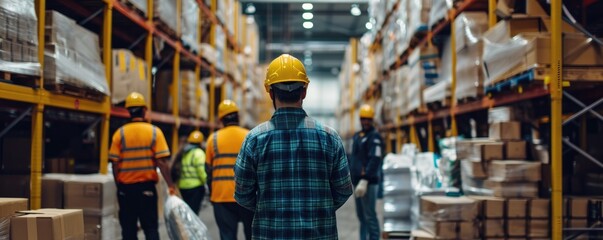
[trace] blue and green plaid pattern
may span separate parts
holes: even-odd
[[[235,199],[240,205],[255,212],[252,230],[253,239],[338,239],[335,210],[343,205],[353,192],[347,160],[341,140],[335,131],[308,117],[302,108],[281,108],[276,111],[271,120],[260,125],[251,131],[244,142],[235,165],[235,180],[236,184]]]

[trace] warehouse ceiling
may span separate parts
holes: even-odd
[[[330,73],[336,76],[341,66],[345,50],[350,38],[362,36],[367,30],[365,25],[368,21],[367,6],[367,1],[348,1],[342,0],[310,1],[288,0],[281,1],[259,0],[241,1],[243,13],[254,16],[259,28],[261,41],[260,46],[260,62],[267,62],[282,53],[289,53],[297,57],[305,63],[310,74],[315,73]],[[359,16],[354,16],[351,12],[359,13]],[[312,22],[310,28],[305,22]],[[309,17],[311,12],[311,19],[303,19]],[[310,10],[308,3],[312,5]]]

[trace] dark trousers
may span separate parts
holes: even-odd
[[[119,215],[120,224],[122,229],[122,236],[123,240],[137,240],[137,232],[138,228],[137,223],[139,220],[147,240],[159,240],[158,225],[157,194],[154,182],[144,182],[146,183],[126,184],[118,184],[118,191]]]
[[[201,203],[204,197],[205,193],[205,187],[203,186],[202,186],[190,189],[180,189],[180,192],[184,201],[192,210],[195,214],[199,214],[199,212],[201,208]]]
[[[245,236],[247,240],[251,240],[252,226],[253,217],[254,213],[252,211],[248,210],[236,203],[232,203],[213,203],[214,213],[215,218],[217,224],[219,228],[220,236],[221,240],[236,240],[238,231],[238,223],[243,222]]]

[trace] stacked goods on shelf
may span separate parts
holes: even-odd
[[[18,216],[11,217],[11,239],[22,239],[26,240],[45,239],[51,240],[74,239],[85,239],[84,228],[84,219],[82,210],[78,209],[37,209],[39,210],[20,211]]]
[[[443,20],[447,17],[449,12],[448,11],[454,7],[454,2],[458,1],[456,0],[432,0],[432,6],[431,6],[429,18],[428,25],[430,28],[434,26],[437,22],[438,23]]]
[[[146,16],[148,13],[148,4],[147,6],[148,0],[127,0],[127,2],[133,6],[135,8],[140,11]]]
[[[200,40],[200,25],[199,27],[200,21],[199,16],[200,10],[199,6],[196,0],[182,0],[182,12],[181,16],[182,30],[182,34],[181,39],[183,44],[185,48],[190,48],[193,53],[200,53],[200,48],[199,44]]]
[[[0,198],[0,239],[11,239],[10,231],[11,225],[11,219],[16,216],[17,216],[17,212],[27,210],[28,208],[28,200],[24,198]]]
[[[420,215],[421,213],[420,227],[420,231],[413,231],[413,235],[430,235],[426,238],[439,239],[477,239],[480,233],[476,229],[476,221],[478,214],[478,205],[476,200],[463,196],[459,197],[437,196],[422,196],[421,200]]]
[[[408,114],[407,108],[408,99],[405,91],[407,82],[406,78],[408,77],[408,71],[409,69],[407,65],[405,65],[393,71],[396,79],[396,87],[397,85],[396,91],[398,91],[398,98],[393,99],[394,103],[393,107],[398,110],[395,120],[401,116]]]
[[[240,35],[239,39],[245,39],[245,45],[243,50],[246,56],[250,59],[256,64],[259,60],[259,46],[260,42],[259,35],[260,37],[258,26],[255,21],[253,16],[242,15],[242,16],[238,18],[244,21],[245,27],[238,27],[241,31],[245,30],[244,34]]]
[[[122,103],[131,92],[137,92],[142,94],[147,100],[149,97],[148,91],[150,82],[150,78],[147,76],[148,68],[145,61],[135,56],[130,50],[124,49],[113,49],[112,81],[111,96],[113,105],[114,104]]]
[[[115,193],[116,189],[112,175],[93,174],[89,175],[61,174],[46,174],[42,176],[42,208],[55,208],[78,209],[83,210],[83,233],[86,239],[116,239],[120,231],[120,226],[117,219],[117,215],[118,207]]]
[[[402,231],[406,231],[410,230],[411,224],[410,220],[411,216],[411,206],[412,196],[411,173],[412,159],[405,155],[389,154],[384,158],[383,169],[383,210],[384,232]]]
[[[482,12],[467,12],[459,14],[455,19],[456,45],[457,66],[456,64],[456,99],[475,98],[483,96],[483,84],[482,59],[483,43],[481,37],[488,27],[487,20],[487,14]]]
[[[423,90],[430,86],[432,86],[438,82],[438,73],[440,65],[437,48],[429,43],[429,45],[417,48],[411,53],[408,59],[409,70],[406,87],[407,85],[407,96],[409,100],[408,105],[409,111],[415,111],[422,112],[426,110],[425,101],[423,97]]]
[[[188,70],[181,70],[180,73],[181,86],[179,93],[180,97],[179,104],[179,112],[181,116],[189,116],[198,117],[199,113],[197,112],[199,108],[198,103],[198,89],[196,83],[199,80],[195,78],[195,72]]]
[[[416,33],[423,32],[427,30],[428,26],[431,8],[432,4],[432,0],[408,0],[408,31],[410,36],[415,36]],[[402,0],[401,3],[405,3]]]
[[[450,96],[450,91],[449,87],[451,82],[452,74],[451,75],[452,65],[452,51],[449,38],[444,38],[443,52],[441,58],[441,67],[437,69],[437,75],[436,80],[426,84],[427,87],[422,93],[425,104],[441,103],[441,105],[448,105],[447,100]],[[426,73],[426,79],[428,74]]]
[[[201,43],[200,46],[200,50],[202,53],[203,58],[207,60],[209,64],[214,65],[218,64],[217,63],[217,55],[216,49],[209,44],[207,43]]]
[[[400,88],[399,82],[397,79],[397,75],[392,70],[386,80],[382,82],[381,87],[381,98],[383,101],[383,105],[380,114],[376,116],[376,123],[380,125],[391,123],[395,121],[398,114],[398,109],[396,109],[394,100],[399,98]]]
[[[225,56],[225,52],[227,48],[226,45],[226,35],[223,29],[216,26],[215,31],[215,40],[214,38],[215,43],[216,59],[215,65],[218,70],[220,71],[224,71],[226,70],[225,61],[227,60]]]
[[[503,80],[533,69],[547,68],[550,64],[550,34],[546,31],[550,30],[550,20],[546,17],[529,17],[517,17],[502,21],[486,32],[483,36],[484,45],[483,54],[483,69],[485,76],[485,86],[493,85]],[[586,36],[580,33],[575,33],[574,29],[564,24],[563,29],[564,33],[563,38],[564,80],[570,80],[578,78],[571,75],[569,69],[582,69],[586,70],[599,69],[603,66],[602,50]],[[600,76],[588,74],[579,77],[580,80],[603,80]]]
[[[162,30],[171,35],[178,37],[180,37],[182,33],[182,19],[178,18],[180,9],[178,9],[178,0],[154,0],[154,14],[155,20],[159,21],[158,27],[162,28]]]
[[[603,211],[601,206],[603,205],[603,196],[591,197],[578,197],[572,196],[564,199],[563,209],[564,223],[564,228],[591,228],[600,222],[600,220],[603,216]],[[599,239],[603,238],[603,233],[597,232],[589,232],[581,235],[574,239]],[[600,192],[596,193],[600,195]]]
[[[61,92],[67,92],[66,87],[73,87],[78,88],[74,91],[83,90],[88,90],[100,94],[109,95],[109,87],[106,81],[104,67],[100,57],[99,36],[80,26],[73,20],[55,11],[46,11],[46,36],[44,73],[45,85],[50,89],[57,90]]]
[[[36,76],[40,76],[40,65],[38,59],[38,46],[37,27],[38,23],[33,0],[5,0],[0,2],[0,20],[3,24],[0,27],[0,71],[26,75]]]
[[[408,4],[404,4],[405,0],[401,0],[399,4],[398,9],[394,12],[392,17],[395,21],[391,20],[398,26],[395,32],[394,39],[396,46],[395,57],[394,64],[398,57],[400,56],[406,51],[410,43],[412,37],[408,30]]]
[[[369,3],[368,11],[369,15],[369,19],[374,19],[374,23],[372,20],[372,22],[375,27],[373,27],[374,31],[376,31],[384,24],[387,13],[391,11],[394,5],[394,1],[388,1],[371,0]],[[401,1],[404,2],[404,0]],[[372,38],[371,41],[372,43]]]
[[[234,13],[235,0],[224,0],[220,1],[217,1],[218,4],[217,8],[216,17],[222,22],[229,32],[229,34],[233,34],[234,29],[234,17],[235,11]]]
[[[198,111],[199,107],[197,104],[197,92],[199,92],[195,85],[195,75],[194,71],[186,70],[180,70],[180,75],[179,82],[175,83],[172,82],[173,78],[173,71],[161,71],[156,74],[154,97],[156,101],[152,101],[155,103],[154,109],[160,112],[165,112],[169,113],[172,112],[172,98],[171,93],[174,86],[179,88],[178,104],[179,108],[179,114],[182,116],[197,116],[199,115]]]
[[[199,118],[200,118],[204,120],[208,120],[209,118],[209,93],[208,91],[210,79],[201,79],[201,84],[200,82],[198,90],[199,103],[198,110]]]

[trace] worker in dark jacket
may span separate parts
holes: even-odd
[[[379,184],[381,181],[381,171],[383,151],[383,142],[381,137],[373,125],[374,111],[372,107],[365,104],[360,108],[360,118],[362,130],[355,134],[353,138],[353,146],[350,166],[351,168],[351,177],[355,188],[354,192],[355,196],[356,210],[360,223],[360,240],[371,239],[369,240],[379,239],[380,233],[380,227],[376,212],[376,203],[378,196]]]

